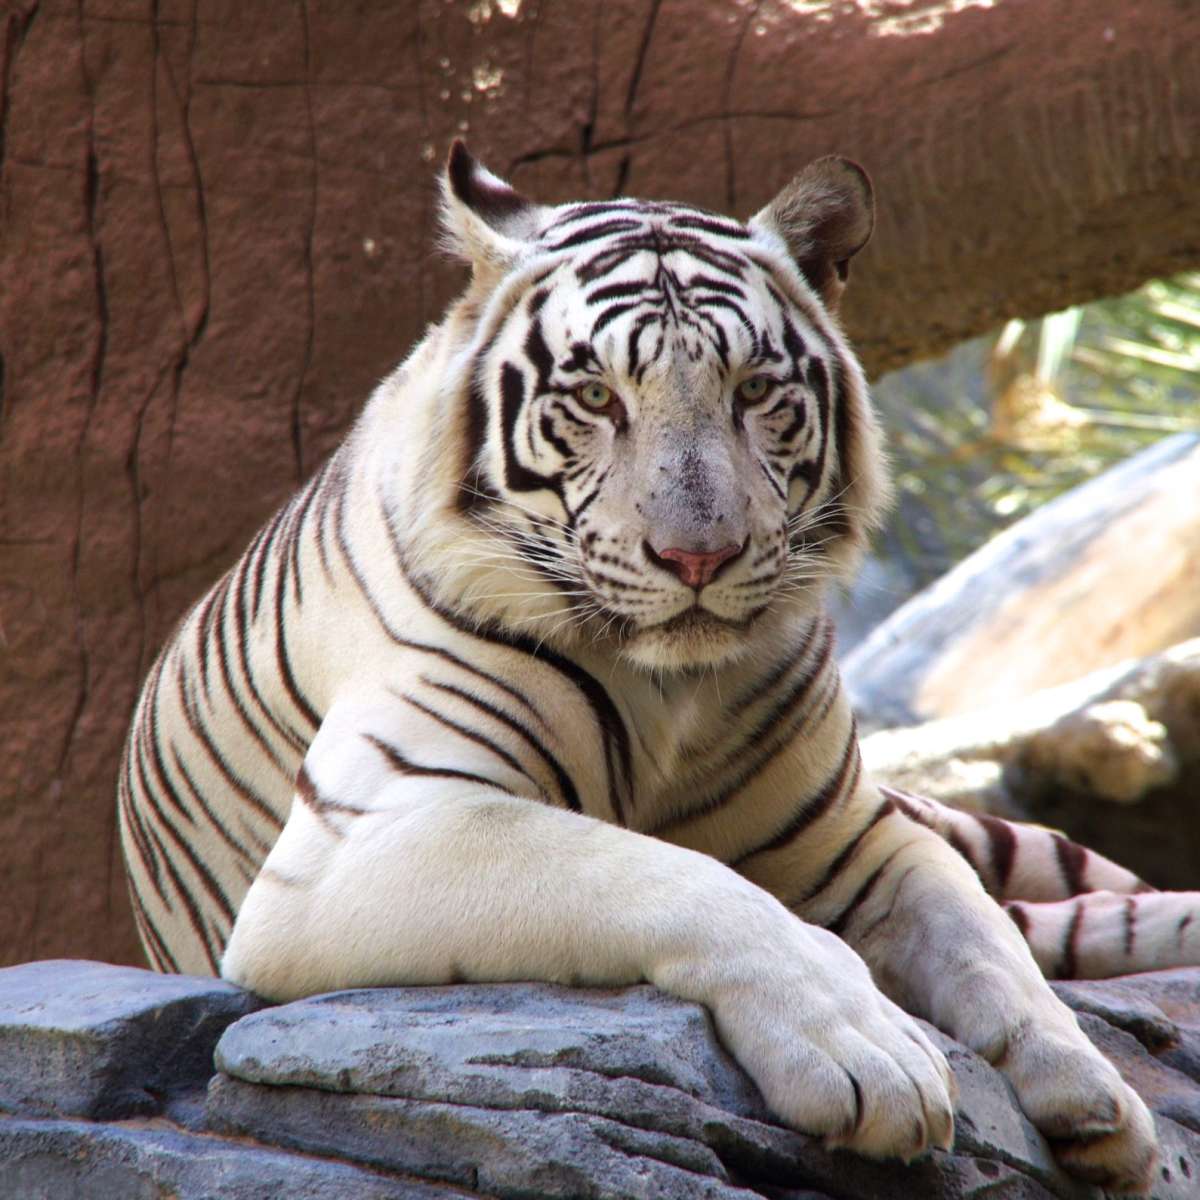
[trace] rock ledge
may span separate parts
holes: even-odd
[[[1100,1194],[1071,1182],[1057,1170],[1043,1140],[1018,1111],[1005,1080],[979,1057],[938,1033],[960,1086],[955,1148],[907,1167],[834,1151],[772,1122],[755,1089],[720,1046],[705,1011],[646,987],[584,991],[531,983],[346,991],[268,1009],[250,994],[216,980],[169,976],[87,962],[41,962],[0,970],[0,1197],[178,1200],[288,1200],[502,1198],[861,1200],[1083,1200]],[[1102,982],[1054,985],[1090,1035],[1154,1109],[1163,1146],[1157,1200],[1189,1200],[1200,1191],[1200,970],[1178,970]]]

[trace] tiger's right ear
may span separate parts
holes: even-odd
[[[535,238],[546,208],[529,200],[491,172],[472,156],[461,139],[456,139],[451,147],[442,183],[442,202],[441,217],[446,249],[472,265],[475,281],[489,286],[497,281],[519,256],[527,243]]]

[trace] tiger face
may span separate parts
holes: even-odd
[[[451,153],[447,220],[475,266],[474,303],[481,313],[472,342],[458,514],[482,537],[461,539],[473,571],[458,600],[479,613],[559,642],[602,641],[626,660],[659,670],[711,665],[745,654],[767,614],[812,611],[824,581],[843,572],[866,535],[881,500],[875,433],[859,368],[830,315],[850,256],[870,235],[870,192],[861,171],[839,160],[824,160],[746,225],[681,205],[625,200],[544,208],[523,199],[458,148]]]

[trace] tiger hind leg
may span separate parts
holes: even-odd
[[[1099,891],[1128,894],[1154,890],[1133,872],[1044,826],[1007,821],[997,817],[966,812],[932,800],[886,786],[879,789],[909,817],[939,834],[970,863],[991,896],[1000,901],[1046,902],[1068,899],[1083,893]]]
[[[1145,892],[1126,894],[1099,890],[1052,902],[1007,901],[1003,906],[1024,937],[1047,979],[1097,979],[1152,970],[1200,964],[1200,892]]]
[[[881,789],[908,816],[939,834],[968,861],[991,895],[1000,902],[1027,941],[1037,963],[1048,978],[1099,978],[1181,966],[1200,965],[1200,892],[1159,892],[1123,867],[1049,829],[966,812],[894,789]]]

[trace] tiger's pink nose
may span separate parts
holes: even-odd
[[[743,547],[734,543],[712,552],[693,552],[671,547],[657,552],[647,543],[648,552],[658,564],[673,572],[685,585],[697,589],[703,588],[712,580],[720,566],[740,553]]]

